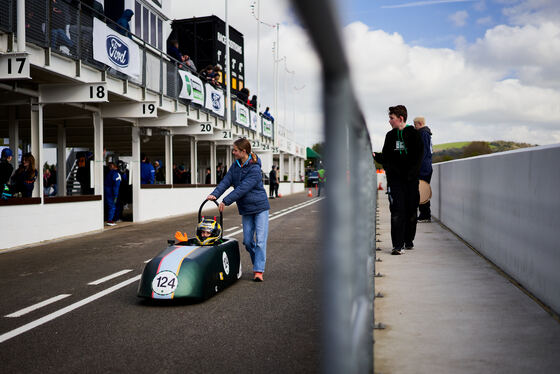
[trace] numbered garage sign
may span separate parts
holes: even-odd
[[[155,276],[152,282],[152,288],[153,292],[159,295],[168,295],[174,292],[178,285],[178,281],[177,277],[173,272],[169,271],[162,271]]]
[[[229,275],[230,270],[230,266],[228,257],[226,253],[227,252],[223,252],[222,258],[223,262],[223,268],[226,275]]]
[[[26,53],[24,54],[12,54],[0,55],[0,79],[30,79],[30,72],[29,57]]]

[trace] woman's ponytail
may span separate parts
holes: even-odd
[[[251,158],[253,162],[253,163],[257,163],[258,159],[257,155],[253,152],[251,152]]]

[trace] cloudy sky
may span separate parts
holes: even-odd
[[[380,147],[389,128],[386,112],[388,105],[406,104],[411,118],[423,115],[432,129],[434,143],[469,140],[510,140],[540,144],[560,143],[560,2],[553,0],[341,0],[337,2],[347,57],[351,63],[354,85],[369,127],[374,147]],[[261,20],[269,24],[280,23],[280,56],[286,56],[280,67],[279,108],[273,111],[277,120],[295,133],[296,141],[308,145],[321,140],[320,66],[304,31],[300,26],[288,2],[273,0],[261,0]],[[256,21],[251,12],[252,0],[229,0],[229,23],[245,35],[246,82],[252,94],[256,92]],[[262,24],[260,43],[261,104],[273,106],[273,44],[276,38],[276,29]],[[213,14],[224,18],[224,1],[173,1],[173,17],[179,19]]]

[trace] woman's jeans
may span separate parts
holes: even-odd
[[[258,214],[242,215],[243,233],[243,243],[250,255],[253,265],[253,272],[264,272],[266,260],[266,248],[268,233],[269,209]]]

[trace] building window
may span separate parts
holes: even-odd
[[[141,4],[137,1],[135,3],[135,16],[136,14],[135,21],[135,35],[140,38],[141,38],[142,34],[142,24],[141,20],[142,8]]]
[[[143,27],[143,35],[142,39],[146,42],[150,41],[149,40],[149,11],[147,8],[143,8],[143,15],[142,19]]]
[[[158,49],[163,50],[163,35],[162,24],[162,20],[158,18]]]
[[[150,31],[151,29],[150,38],[150,43],[152,46],[156,46],[156,15],[152,13],[150,15]]]

